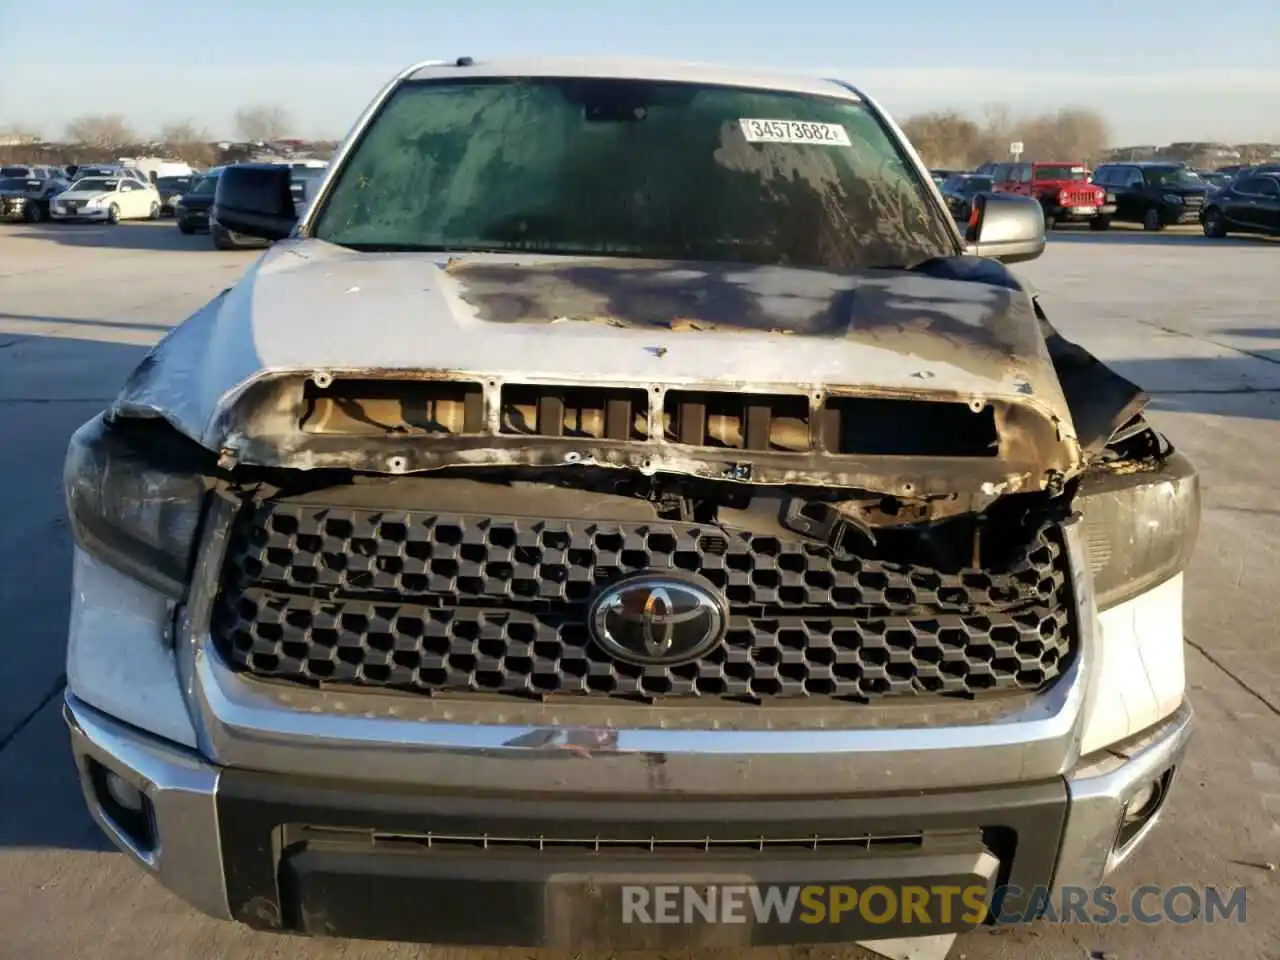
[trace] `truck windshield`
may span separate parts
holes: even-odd
[[[856,100],[710,85],[642,81],[519,78],[493,81],[417,81],[403,84],[374,119],[337,175],[336,182],[313,227],[315,237],[357,249],[504,251],[776,264],[825,268],[904,267],[956,252],[954,238],[925,196],[924,183],[867,106]]]
[[[1034,168],[1033,179],[1037,181],[1052,181],[1069,180],[1084,181],[1086,177],[1086,171],[1084,167],[1079,165],[1047,165]]]

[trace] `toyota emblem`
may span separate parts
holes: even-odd
[[[642,665],[674,665],[698,659],[722,640],[727,626],[727,609],[722,596],[712,586],[692,577],[685,579],[676,575],[640,574],[615,583],[602,591],[591,605],[589,620],[594,638],[601,647],[616,659]]]

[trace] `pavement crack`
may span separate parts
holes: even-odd
[[[1247,356],[1271,364],[1280,365],[1280,358],[1270,356],[1233,345],[1220,342],[1210,337],[1205,337],[1169,327],[1159,323],[1138,319],[1138,323],[1165,333],[1209,344]]]
[[[1235,673],[1203,646],[1191,638],[1184,635],[1185,642],[1199,652],[1212,664],[1220,670],[1240,687],[1264,705],[1273,715],[1280,717],[1280,706],[1273,702],[1264,694],[1252,686],[1244,679]]]
[[[66,673],[59,675],[54,685],[41,699],[37,705],[19,720],[13,728],[0,739],[0,754],[4,751],[54,698],[62,691],[66,684]]]

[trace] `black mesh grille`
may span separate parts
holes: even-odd
[[[324,507],[279,502],[243,511],[234,529],[225,586],[214,609],[214,638],[227,662],[255,674],[303,681],[365,684],[423,691],[487,691],[522,695],[601,694],[646,699],[675,695],[754,699],[813,696],[863,700],[890,694],[1039,689],[1060,674],[1070,654],[1072,636],[1063,552],[1051,525],[1041,530],[1018,561],[1002,572],[967,570],[956,574],[863,559],[813,544],[694,524],[521,519]],[[731,617],[726,641],[695,662],[672,666],[641,666],[615,661],[592,641],[585,622],[588,602],[598,588],[632,572],[673,570],[695,572],[727,595]]]

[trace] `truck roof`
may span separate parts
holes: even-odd
[[[825,79],[798,73],[734,67],[702,63],[643,58],[547,58],[473,59],[465,57],[447,61],[431,61],[410,67],[401,78],[412,80],[469,77],[561,77],[644,80],[703,83],[730,86],[751,87],[840,98],[857,101],[863,99],[857,91],[835,79]]]

